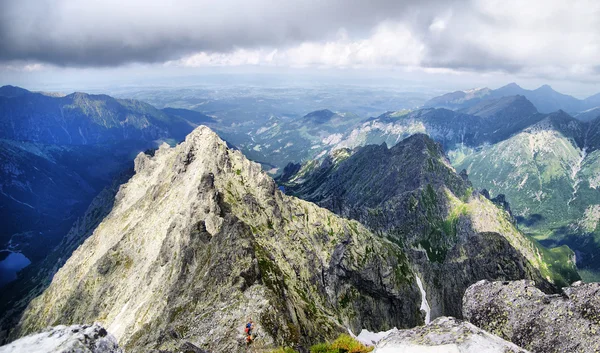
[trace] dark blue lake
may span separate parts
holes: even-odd
[[[11,252],[4,260],[0,261],[0,287],[16,279],[17,277],[17,272],[24,268],[28,266],[31,262],[26,256],[21,253],[17,253]]]

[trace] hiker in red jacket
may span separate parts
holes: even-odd
[[[254,323],[252,319],[250,317],[245,327],[246,339],[246,343],[248,344],[252,343],[253,340],[252,336],[252,332],[254,328]]]

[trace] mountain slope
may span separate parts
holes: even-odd
[[[343,216],[356,219],[375,232],[402,245],[424,280],[433,317],[442,315],[461,316],[460,307],[463,293],[469,285],[482,278],[532,278],[546,290],[552,290],[555,285],[564,285],[578,278],[571,261],[548,252],[526,238],[513,225],[509,214],[478,193],[474,193],[467,180],[455,173],[439,144],[422,134],[416,134],[388,149],[386,145],[362,147],[354,151],[338,152],[315,167],[302,169],[295,175],[281,181],[287,192],[323,206]]]
[[[55,97],[29,92],[16,95],[0,96],[0,137],[6,139],[29,141],[51,144],[96,144],[111,143],[127,140],[142,140],[149,141],[164,138],[172,138],[180,140],[195,127],[186,120],[177,116],[171,116],[145,103],[133,100],[116,99],[105,95],[91,95],[77,92],[63,97]]]
[[[598,157],[596,124],[592,123],[583,123],[561,112],[548,116],[539,122],[508,139],[493,145],[484,146],[475,150],[465,149],[452,153],[454,166],[459,169],[466,169],[470,178],[477,187],[488,189],[492,195],[505,194],[511,202],[511,208],[525,231],[534,235],[547,246],[569,245],[577,253],[577,261],[580,268],[600,269],[600,259],[595,255],[600,248],[600,242],[595,240],[596,236],[588,234],[595,231],[596,217],[595,208],[600,196],[597,183],[600,173]]]
[[[119,191],[112,211],[55,275],[50,287],[30,304],[13,336],[20,336],[51,324],[98,321],[104,325],[127,351],[144,352],[153,349],[170,349],[182,338],[200,347],[217,352],[242,352],[246,350],[242,333],[243,326],[249,316],[255,319],[259,335],[254,344],[255,349],[284,345],[308,345],[333,336],[350,328],[357,333],[362,327],[378,331],[395,326],[408,327],[422,322],[419,306],[421,298],[406,256],[397,245],[374,236],[357,222],[345,220],[310,203],[281,194],[274,183],[257,164],[246,160],[240,152],[228,149],[225,143],[206,127],[199,127],[174,149],[163,145],[152,158],[141,153],[136,159],[136,175]]]
[[[598,118],[600,118],[600,107],[597,107],[586,110],[574,115],[574,117],[580,120],[585,122],[594,120]]]

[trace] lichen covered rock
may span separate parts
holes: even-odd
[[[465,318],[482,329],[489,331],[533,352],[545,353],[560,352],[600,352],[600,283],[585,284],[578,282],[570,287],[564,288],[561,295],[547,295],[537,289],[532,281],[492,282],[483,280],[473,285],[466,291],[463,301],[463,311]]]

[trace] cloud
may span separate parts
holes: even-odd
[[[227,53],[239,48],[276,47],[288,46],[308,41],[326,40],[343,28],[358,36],[385,20],[399,20],[409,12],[417,11],[421,3],[440,7],[445,1],[347,0],[315,0],[293,1],[253,0],[182,0],[172,1],[150,0],[107,0],[103,1],[85,0],[22,0],[18,1],[2,1],[0,19],[0,60],[28,60],[45,62],[58,65],[109,66],[133,62],[161,62],[195,52]]]
[[[71,67],[92,67],[119,66],[129,63],[158,63],[182,67],[255,65],[301,67],[355,67],[378,68],[402,67],[408,70],[491,72],[505,72],[527,76],[588,80],[598,80],[597,59],[600,55],[600,2],[593,0],[576,0],[567,2],[556,0],[466,0],[462,1],[336,0],[273,1],[269,0],[187,0],[167,1],[22,0],[0,2],[0,61],[7,63],[22,62],[29,66],[39,63]]]

